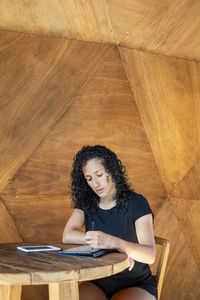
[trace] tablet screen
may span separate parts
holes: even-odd
[[[49,245],[40,245],[38,246],[18,246],[17,249],[25,252],[33,252],[48,251],[57,251],[61,249],[58,247],[53,246]]]

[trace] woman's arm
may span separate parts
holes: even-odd
[[[145,263],[150,264],[154,263],[156,256],[156,250],[154,236],[153,229],[152,214],[148,214],[140,218],[135,222],[136,232],[139,244],[135,243],[132,243],[122,240],[119,239],[119,244],[118,246],[120,251],[126,252],[129,257],[137,261]]]
[[[74,209],[73,213],[72,214],[66,224],[64,230],[62,239],[63,243],[82,244],[86,244],[86,240],[85,239],[86,233],[81,231],[82,227],[83,229],[84,221],[84,213],[82,210],[78,209]]]
[[[154,239],[152,219],[152,214],[148,214],[138,219],[135,223],[136,231],[139,244],[126,241],[121,239],[104,233],[99,231],[88,231],[86,234],[86,239],[88,244],[95,248],[105,248],[116,249],[127,254],[129,258],[131,258],[136,261],[151,264],[155,261],[156,253],[155,243]]]

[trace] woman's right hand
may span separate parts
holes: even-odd
[[[88,231],[85,236],[85,239],[88,244],[93,248],[110,249],[116,248],[115,247],[115,241],[116,237],[112,236],[101,231]]]

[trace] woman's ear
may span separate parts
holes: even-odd
[[[106,176],[107,183],[111,182],[110,181],[110,177],[111,176],[107,175]]]

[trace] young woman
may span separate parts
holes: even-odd
[[[148,265],[154,262],[156,254],[153,230],[153,214],[146,199],[132,190],[128,184],[126,170],[122,163],[112,151],[103,146],[95,145],[97,146],[84,146],[77,154],[74,159],[73,168],[71,175],[72,179],[72,200],[74,204],[74,210],[65,227],[63,234],[63,243],[88,244],[93,248],[116,249],[121,252],[125,252],[129,258],[129,268],[119,273],[109,277],[82,283],[79,288],[80,300],[106,300],[110,299],[115,300],[153,300],[157,299],[157,286]],[[85,224],[85,232],[81,231]],[[95,228],[92,228],[92,224],[95,224]]]

